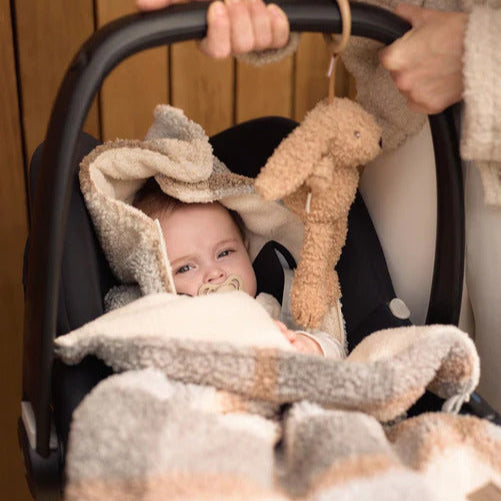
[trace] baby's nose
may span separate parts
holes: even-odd
[[[224,281],[226,277],[226,273],[222,268],[218,267],[214,267],[207,271],[205,282],[208,283],[217,283],[221,281]]]

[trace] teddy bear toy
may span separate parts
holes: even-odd
[[[290,293],[292,315],[296,323],[305,328],[320,328],[325,315],[329,310],[336,311],[341,316],[339,308],[330,308],[340,304],[341,292],[339,281],[335,268],[346,240],[348,212],[355,197],[359,179],[359,167],[373,159],[380,153],[382,147],[381,130],[374,117],[368,113],[358,104],[346,98],[335,98],[330,103],[326,100],[319,103],[307,115],[302,123],[286,138],[281,142],[260,172],[255,181],[256,190],[267,200],[283,199],[285,205],[304,222],[304,238],[300,257]]]

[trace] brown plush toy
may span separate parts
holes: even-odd
[[[346,98],[335,98],[331,104],[324,100],[306,115],[304,120],[277,148],[257,177],[255,183],[257,191],[267,200],[277,200],[283,198],[286,206],[301,218],[305,226],[304,240],[300,258],[291,290],[291,310],[295,321],[304,328],[319,328],[330,307],[337,304],[341,296],[339,281],[335,268],[346,240],[348,212],[356,194],[359,178],[358,167],[374,159],[381,150],[381,129],[374,118],[356,103]]]

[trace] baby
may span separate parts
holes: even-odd
[[[256,276],[248,252],[248,243],[244,230],[243,222],[237,213],[230,211],[219,203],[184,203],[165,194],[159,187],[152,177],[136,195],[133,205],[150,217],[159,221],[163,234],[177,293],[194,296],[216,292],[241,290],[256,298],[257,287]],[[318,354],[340,353],[336,345],[332,351],[325,347],[326,341],[317,340],[315,336],[309,333],[290,330],[281,322],[275,320],[281,331],[295,349],[303,353]]]

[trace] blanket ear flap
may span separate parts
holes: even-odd
[[[144,140],[166,139],[165,138],[177,139],[189,142],[199,140],[210,142],[203,128],[198,124],[186,117],[181,109],[166,105],[156,105],[154,112],[154,123],[149,129]]]
[[[155,176],[161,187],[164,176],[177,177],[180,181],[193,183],[208,179],[214,168],[214,162],[213,151],[207,135],[201,126],[186,117],[182,110],[168,105],[157,105],[154,111],[154,122],[146,134],[144,145],[162,153],[167,161],[166,165],[171,164],[178,174],[174,174],[160,167],[155,168],[159,173]]]

